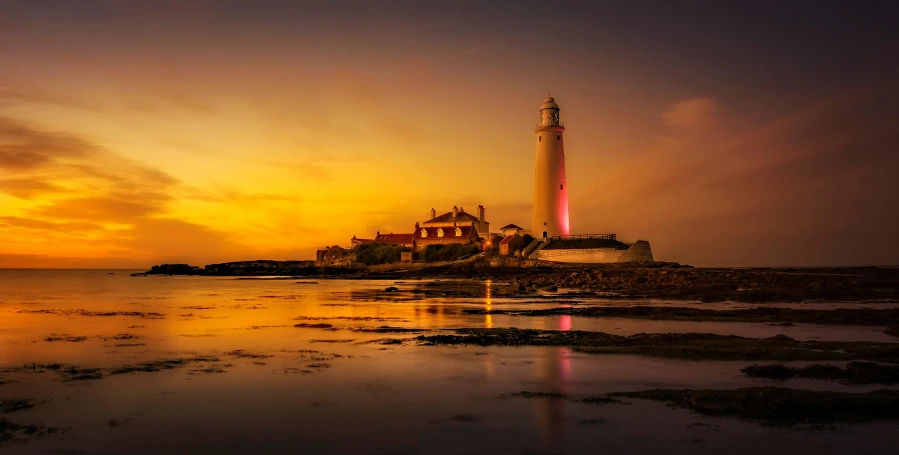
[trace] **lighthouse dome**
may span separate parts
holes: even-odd
[[[549,96],[545,99],[545,100],[540,109],[542,110],[545,109],[559,109],[559,107],[555,102],[553,97]]]

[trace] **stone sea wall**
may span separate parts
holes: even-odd
[[[653,262],[654,260],[649,242],[644,240],[639,240],[632,245],[626,250],[611,248],[567,249],[543,250],[538,252],[537,258],[546,261],[566,263],[594,264],[605,263],[630,262]]]

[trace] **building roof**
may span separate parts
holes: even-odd
[[[374,242],[374,239],[372,239],[356,238],[355,236],[350,240],[353,242],[361,244],[370,243]]]
[[[555,239],[542,249],[545,250],[570,249],[590,249],[609,248],[619,250],[626,250],[629,246],[621,241],[609,239],[597,238],[581,238],[579,239]]]
[[[510,236],[506,236],[499,244],[502,245],[511,243],[512,239],[513,241],[517,235],[508,235]]]
[[[427,226],[421,226],[414,234],[414,239],[418,240],[423,239],[428,240],[445,238],[447,239],[458,238],[462,239],[471,237],[472,226],[441,227]],[[438,232],[441,228],[444,232],[443,237],[439,237]],[[422,231],[427,231],[427,236],[422,236]],[[455,229],[459,229],[459,235],[456,235]]]
[[[501,230],[513,229],[517,229],[521,230],[524,229],[514,224],[510,224],[501,228]]]
[[[378,234],[374,240],[374,242],[378,243],[387,244],[411,244],[413,240],[413,233],[403,234],[396,234],[390,233],[388,234]]]
[[[454,219],[452,212],[448,212],[443,214],[424,222],[423,224],[434,223],[452,223],[467,222],[471,221],[475,222],[479,222],[479,219],[475,216],[464,211],[460,210]]]

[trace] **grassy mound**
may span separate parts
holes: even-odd
[[[462,244],[433,244],[427,246],[424,250],[418,253],[418,260],[426,262],[440,262],[464,259],[478,253],[481,250],[477,244],[464,245]]]
[[[349,253],[356,256],[356,261],[369,266],[391,263],[400,262],[401,258],[401,253],[410,251],[410,249],[402,246],[381,244],[377,243],[370,243],[355,246]]]

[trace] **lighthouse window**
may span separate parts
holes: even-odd
[[[563,190],[563,186],[564,185],[560,184],[560,190]]]
[[[542,142],[542,136],[538,136],[538,142]]]
[[[561,135],[557,135],[557,140],[561,140]]]

